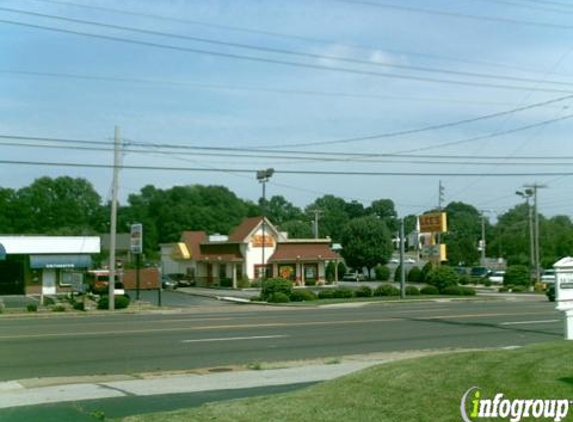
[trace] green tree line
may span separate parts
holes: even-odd
[[[315,211],[319,217],[319,237],[331,237],[333,242],[342,244],[342,253],[348,265],[355,268],[374,268],[378,264],[387,264],[393,252],[392,238],[398,234],[399,220],[393,201],[389,199],[378,199],[367,205],[331,195],[321,196],[304,208],[297,207],[282,196],[276,195],[257,203],[239,198],[227,187],[194,185],[160,189],[148,184],[135,194],[131,194],[118,211],[118,232],[128,232],[131,224],[136,222],[144,224],[144,246],[146,255],[156,257],[160,243],[178,241],[183,230],[203,230],[209,233],[227,234],[245,218],[260,215],[264,207],[267,216],[280,230],[288,232],[291,238],[309,238],[314,236],[313,225]],[[63,177],[43,177],[20,189],[0,188],[0,234],[92,235],[109,232],[110,203],[105,203],[89,181],[81,178]],[[485,221],[487,256],[506,258],[509,264],[529,265],[529,210],[527,204],[520,204],[500,216],[495,224]],[[448,246],[448,256],[450,264],[474,265],[479,261],[478,243],[481,237],[481,214],[474,206],[460,202],[452,202],[443,209],[448,213],[448,232],[441,237]],[[540,215],[540,247],[543,267],[548,267],[561,257],[573,254],[573,223],[568,216],[545,217]],[[415,229],[417,216],[411,215],[405,218],[407,234]]]

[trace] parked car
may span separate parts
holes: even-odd
[[[504,279],[505,271],[496,271],[492,273],[491,273],[488,278],[492,284],[503,284]]]
[[[471,267],[470,275],[471,277],[476,278],[482,279],[486,278],[491,274],[491,270],[488,267],[482,266]]]
[[[162,288],[168,290],[175,290],[178,286],[178,282],[167,276],[162,276]]]
[[[348,272],[343,276],[342,281],[356,281],[356,282],[365,280],[365,278],[364,274],[356,272]]]
[[[541,282],[546,284],[549,285],[554,285],[556,280],[555,270],[551,269],[548,269],[543,271],[541,278]]]

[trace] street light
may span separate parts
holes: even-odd
[[[530,274],[532,269],[537,268],[537,265],[535,261],[534,237],[533,218],[533,209],[530,205],[529,201],[534,195],[534,190],[529,188],[522,191],[516,191],[516,195],[517,195],[525,199],[528,208],[529,216],[530,241]]]
[[[266,182],[268,182],[274,173],[274,168],[269,168],[265,170],[258,170],[256,174],[257,179],[262,185],[262,269],[263,271],[262,280],[266,280],[265,250],[266,243],[265,238],[265,230],[266,222],[265,224],[266,212]]]

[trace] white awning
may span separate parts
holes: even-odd
[[[0,236],[0,244],[2,244],[8,255],[21,254],[21,255],[38,254],[97,254],[101,252],[100,243],[100,238],[97,236]]]

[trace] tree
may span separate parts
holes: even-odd
[[[266,215],[273,224],[280,225],[288,221],[298,220],[300,221],[306,219],[301,209],[295,206],[290,202],[286,200],[283,196],[277,195],[268,200],[267,199],[265,206]],[[262,197],[258,204],[262,207]]]
[[[16,212],[15,204],[16,200],[16,194],[14,190],[6,188],[0,188],[0,233],[7,234],[14,233]]]
[[[425,278],[425,283],[436,287],[441,292],[446,288],[452,286],[457,286],[459,277],[454,269],[448,266],[443,265],[429,271]]]
[[[355,268],[360,268],[364,267],[368,268],[370,274],[371,270],[378,264],[386,264],[390,258],[393,250],[390,232],[385,224],[373,215],[352,220],[346,226],[342,234],[342,254],[345,259],[347,264]]]
[[[368,207],[367,212],[368,213],[376,216],[386,223],[389,229],[393,232],[399,230],[399,222],[393,201],[389,199],[380,199],[372,202],[370,206]],[[406,233],[410,233],[407,230]]]
[[[278,226],[280,230],[288,233],[288,237],[294,239],[306,239],[314,237],[312,230],[308,222],[304,222],[300,220],[291,220],[285,222]]]
[[[101,198],[88,180],[80,178],[73,178],[65,176],[56,178],[44,177],[37,179],[29,186],[18,190],[15,205],[19,212],[14,229],[17,233],[68,234],[86,234],[95,232],[94,228],[97,224],[98,217],[101,211]]]
[[[461,263],[468,266],[472,265],[479,260],[480,254],[478,250],[478,246],[481,235],[481,214],[475,207],[461,202],[451,202],[445,209],[448,219],[448,232],[442,236],[443,241],[447,246],[448,261],[454,265]]]
[[[323,237],[330,236],[334,242],[340,242],[343,229],[350,220],[346,211],[346,202],[341,198],[330,195],[326,195],[315,200],[314,203],[306,207],[305,211],[309,213],[313,210],[317,209],[321,211],[321,214],[319,226],[319,237]]]

